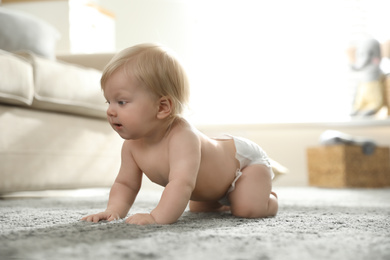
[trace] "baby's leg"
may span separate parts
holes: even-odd
[[[221,204],[217,201],[209,201],[205,202],[201,201],[190,201],[189,206],[191,212],[214,212],[229,211],[230,209],[230,207],[229,206],[225,206]]]
[[[231,210],[232,214],[239,217],[252,218],[257,218],[275,216],[278,210],[278,203],[276,194],[271,191],[272,183],[271,174],[269,168],[263,165],[257,164],[248,166],[242,170],[242,176],[237,180],[235,189],[230,193],[229,198],[231,205]]]

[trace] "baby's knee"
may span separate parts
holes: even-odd
[[[261,218],[272,217],[276,215],[278,210],[278,203],[276,198],[272,196],[270,196],[269,202],[262,205],[254,205],[250,203],[242,203],[238,205],[232,205],[231,207],[231,211],[232,215],[237,216],[235,217],[250,218]]]
[[[265,217],[267,216],[263,216],[256,211],[252,209],[243,207],[232,207],[231,210],[232,215],[237,217],[244,218],[258,218]]]
[[[265,207],[260,207],[262,208],[256,207],[255,207],[248,205],[243,204],[239,205],[231,206],[231,212],[233,216],[244,218],[261,218],[268,217],[267,210]]]
[[[264,210],[264,211],[249,209],[243,209],[245,210],[240,209],[238,210],[231,211],[233,216],[239,217],[242,218],[265,218],[274,216],[277,214],[269,214],[268,211]]]

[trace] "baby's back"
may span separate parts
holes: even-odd
[[[194,200],[217,200],[224,195],[234,179],[237,168],[239,168],[239,164],[235,157],[235,148],[234,141],[228,138],[224,139],[213,139],[208,137],[201,133],[199,135],[201,142],[201,162],[196,185],[192,198]]]

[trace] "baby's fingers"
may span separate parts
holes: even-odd
[[[83,221],[90,222],[93,222],[93,216],[95,215],[88,215],[90,216],[86,216],[80,219]]]
[[[95,223],[99,222],[101,219],[105,219],[103,218],[98,214],[97,214],[93,216],[92,217],[92,222]]]
[[[91,216],[89,215],[90,216],[85,216],[81,218],[82,221],[86,221],[91,222]]]
[[[93,222],[96,223],[100,221],[101,220],[113,221],[114,220],[119,220],[120,218],[119,214],[111,212],[101,212],[99,213],[83,217],[81,220],[89,222]]]
[[[102,213],[98,213],[98,214],[89,215],[82,218],[81,219],[81,220],[89,222],[93,222],[96,223],[100,221],[98,220],[106,219]]]
[[[114,214],[110,216],[107,220],[108,221],[112,221],[119,220],[120,219],[119,215],[114,215]]]

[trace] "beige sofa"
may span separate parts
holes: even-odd
[[[105,119],[106,104],[100,89],[100,82],[101,70],[110,59],[113,54],[65,55],[52,59],[43,58],[29,52],[22,52],[15,54],[0,50],[0,195],[17,191],[29,191],[51,189],[66,189],[96,187],[107,187],[111,185],[117,173],[120,163],[120,152],[122,140],[111,128]]]

